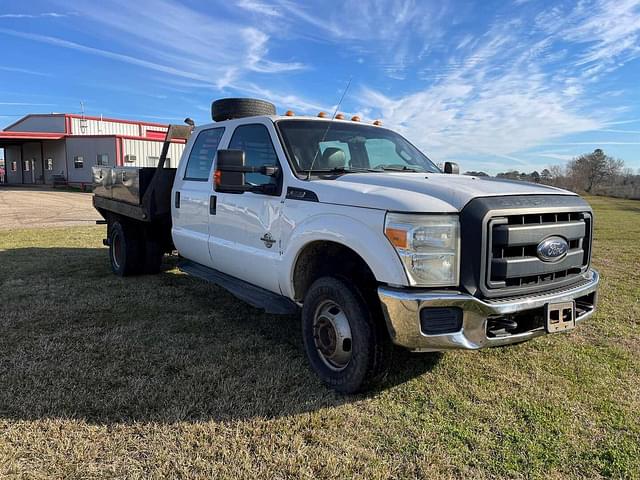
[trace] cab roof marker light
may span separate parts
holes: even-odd
[[[345,118],[344,114],[340,113],[336,114],[334,118],[338,120],[343,120]]]
[[[378,126],[382,126],[382,121],[378,119],[373,122],[373,125]]]
[[[295,116],[295,114],[292,110],[288,110],[285,114],[285,116],[290,116],[288,117]]]
[[[351,118],[351,121],[358,122],[362,121],[361,120],[361,118],[359,116],[355,115]]]
[[[327,116],[326,112],[322,111],[318,113],[317,117],[322,118],[327,118]]]

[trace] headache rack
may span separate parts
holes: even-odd
[[[491,217],[487,224],[487,252],[485,274],[485,287],[492,292],[499,292],[505,295],[525,293],[550,288],[560,287],[579,280],[589,267],[591,248],[592,214],[586,210],[581,212],[550,212],[526,214],[503,215]],[[567,241],[570,248],[564,257],[556,261],[544,261],[537,256],[537,248],[541,241],[554,236],[560,237]]]

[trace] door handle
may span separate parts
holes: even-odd
[[[217,199],[218,198],[214,195],[212,195],[210,196],[210,200],[209,207],[210,215],[216,215]]]
[[[175,192],[175,197],[174,204],[176,209],[180,208],[180,192],[178,191]]]

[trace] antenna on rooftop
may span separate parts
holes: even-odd
[[[348,82],[336,107],[330,122],[327,127],[319,144],[309,169],[306,180],[309,181],[310,179],[312,170],[317,158],[320,151],[320,144],[324,142],[331,126],[336,118],[338,111],[343,100],[350,86],[352,81],[352,77],[350,77]]]
[[[86,117],[85,119],[84,103],[81,99],[80,103],[81,111],[80,128],[82,132],[82,133],[86,133],[87,127],[88,127]]]

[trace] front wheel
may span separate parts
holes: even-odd
[[[377,308],[370,306],[357,288],[341,279],[330,277],[323,277],[314,282],[305,296],[302,314],[302,327],[304,346],[312,368],[322,381],[334,389],[342,393],[355,393],[370,388],[384,379],[391,360],[392,345],[383,322]]]

